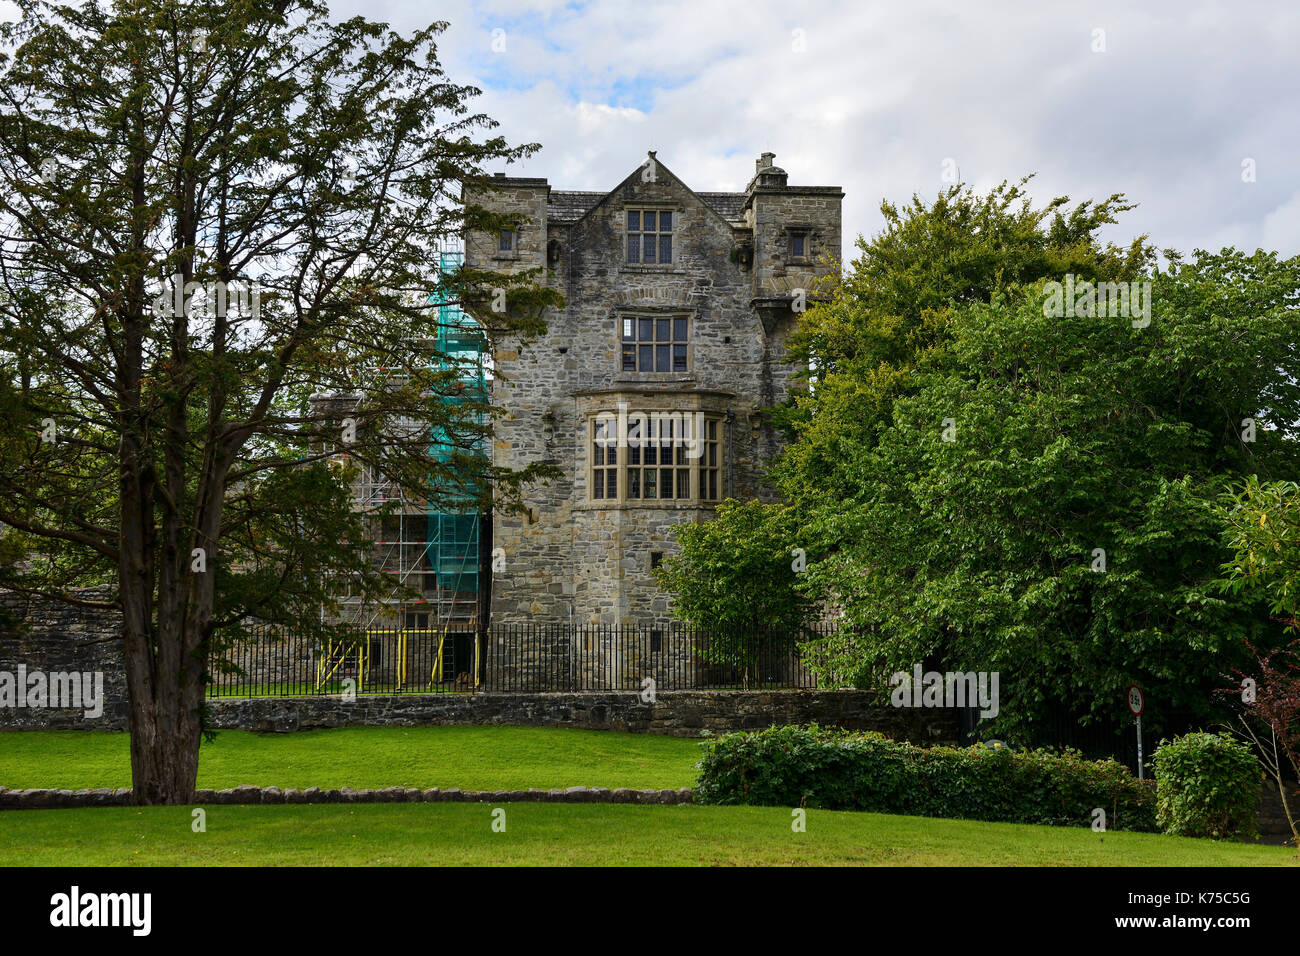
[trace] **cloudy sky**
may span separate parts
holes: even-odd
[[[439,55],[453,80],[484,89],[477,108],[498,119],[509,142],[540,142],[544,150],[511,174],[547,177],[556,189],[611,189],[654,149],[665,164],[698,191],[744,189],[759,153],[770,149],[793,183],[844,187],[845,254],[856,236],[880,229],[880,201],[905,202],[915,192],[930,198],[955,174],[981,189],[1034,172],[1030,191],[1038,203],[1062,194],[1076,200],[1122,192],[1140,205],[1106,236],[1119,243],[1144,232],[1161,248],[1262,248],[1300,255],[1300,1],[1214,2],[937,2],[917,0],[788,3],[775,0],[599,0],[565,3],[542,0],[328,0],[336,17],[363,15],[405,31],[446,19]],[[12,4],[0,0],[0,16],[11,16]]]
[[[540,142],[544,150],[511,174],[547,177],[555,188],[608,190],[641,163],[648,148],[697,190],[742,190],[761,151],[772,150],[793,183],[844,186],[845,241],[880,229],[879,203],[936,194],[948,169],[981,188],[1030,173],[1036,202],[1064,194],[1079,200],[1123,192],[1141,205],[1109,236],[1117,241],[1146,232],[1160,248],[1273,248],[1287,255],[1300,254],[1300,2],[1103,3],[858,2],[794,4],[775,0],[551,3],[544,0],[330,0],[336,16],[365,15],[406,31],[438,18],[451,22],[439,50],[451,78],[483,88],[478,108],[499,119],[507,140]]]

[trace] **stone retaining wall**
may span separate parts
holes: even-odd
[[[1262,788],[1259,809],[1257,815],[1257,826],[1261,835],[1267,836],[1290,835],[1290,829],[1277,787],[1276,782],[1271,779],[1266,779]],[[1289,782],[1287,803],[1293,818],[1300,821],[1300,790],[1294,782]]]
[[[855,730],[875,730],[892,738],[924,745],[956,744],[959,735],[955,711],[943,709],[905,709],[874,706],[867,691],[685,691],[659,693],[654,703],[643,703],[638,693],[455,694],[441,695],[362,695],[349,702],[340,697],[222,699],[210,701],[212,725],[218,728],[279,732],[349,726],[498,725],[554,726],[656,733],[694,738],[706,730],[713,733],[757,729],[780,724],[815,722]]]
[[[120,637],[120,612],[90,609],[44,598],[0,591],[0,672],[17,675],[21,666],[26,672],[102,674],[102,712],[96,717],[88,717],[84,708],[0,707],[0,730],[42,729],[74,729],[125,730],[127,725],[127,692]],[[105,599],[109,591],[90,589],[78,592],[84,600]]]

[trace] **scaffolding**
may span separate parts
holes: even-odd
[[[455,682],[458,687],[477,680],[477,643],[466,647],[467,635],[479,625],[480,530],[482,525],[478,489],[468,480],[464,487],[442,488],[437,496],[415,497],[370,466],[365,469],[354,486],[353,509],[367,514],[368,540],[363,544],[380,573],[392,576],[393,586],[388,597],[364,602],[345,587],[339,599],[341,621],[354,625],[357,643],[320,648],[318,685],[351,676],[362,690],[367,679],[401,687]],[[430,297],[437,324],[436,349],[431,360],[439,371],[455,371],[458,387],[445,401],[457,404],[487,401],[486,338],[480,326],[457,305],[435,295]],[[443,463],[450,461],[458,448],[455,439],[442,426],[404,420],[397,427],[428,430],[430,459]],[[377,369],[367,388],[381,388],[405,375],[407,369]],[[439,273],[451,272],[461,265],[461,251],[439,252]],[[481,437],[471,453],[486,456]],[[472,665],[467,663],[467,649],[475,658]],[[412,599],[405,590],[412,589],[420,595]]]

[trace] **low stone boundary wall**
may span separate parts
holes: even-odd
[[[564,789],[541,789],[486,791],[390,787],[378,789],[323,789],[314,787],[303,790],[246,785],[218,791],[197,789],[194,801],[186,805],[340,804],[364,803],[465,802],[497,803],[518,802],[651,804],[664,805],[692,803],[693,795],[691,788],[656,790],[613,789],[577,786]],[[11,790],[0,786],[0,809],[39,809],[116,806],[130,806],[132,791],[128,788],[81,790],[74,791],[41,789]]]
[[[1266,836],[1289,835],[1290,829],[1275,781],[1267,780],[1262,787],[1260,804],[1257,816],[1257,826],[1261,834]],[[1287,782],[1287,803],[1293,818],[1300,819],[1300,790],[1294,782]]]
[[[954,710],[891,708],[873,704],[865,691],[676,691],[659,693],[653,703],[643,702],[636,692],[548,693],[493,693],[430,695],[361,695],[350,701],[337,697],[213,699],[209,702],[211,723],[215,728],[278,732],[356,726],[489,725],[557,726],[653,733],[688,737],[742,730],[756,730],[775,725],[816,723],[849,729],[878,731],[889,737],[922,745],[957,744],[959,724]]]
[[[45,704],[0,707],[0,730],[56,729],[125,730],[127,725],[127,693],[120,641],[116,639],[121,619],[117,612],[93,611],[48,599],[0,590],[0,671],[19,683],[24,672],[42,672],[47,679],[51,674],[80,675],[92,681],[97,674],[101,683],[98,713],[88,713],[86,706],[56,707]],[[79,593],[86,601],[107,599],[108,589],[86,589]],[[28,696],[25,687],[20,696]]]

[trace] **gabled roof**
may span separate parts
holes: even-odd
[[[548,196],[547,221],[559,224],[569,224],[579,221],[614,191],[580,191],[551,189]],[[747,193],[707,192],[695,192],[682,183],[683,187],[696,196],[709,208],[725,220],[738,223],[743,217],[743,211],[747,197]]]

